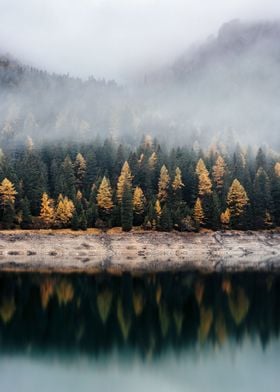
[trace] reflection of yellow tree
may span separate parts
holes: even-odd
[[[241,323],[245,318],[248,312],[250,304],[249,300],[243,288],[237,287],[237,289],[232,292],[228,299],[229,307],[232,316],[234,320],[237,325],[240,325]]]
[[[221,345],[224,343],[227,337],[227,330],[225,320],[223,314],[220,312],[217,317],[215,323],[215,330],[218,341]]]
[[[159,283],[156,290],[156,300],[157,304],[159,304],[161,299],[162,291],[161,285]]]
[[[71,302],[74,296],[74,291],[73,287],[71,283],[64,279],[57,285],[56,290],[56,292],[59,304],[60,305],[65,305],[69,302]]]
[[[204,282],[202,280],[198,280],[195,285],[195,297],[199,306],[201,303],[203,298],[205,286],[204,288]]]
[[[40,284],[40,288],[41,302],[43,309],[46,309],[48,305],[49,300],[52,296],[54,292],[54,281],[51,279],[47,278]]]
[[[161,329],[161,330],[163,337],[167,337],[166,336],[168,332],[170,323],[170,319],[169,315],[168,310],[165,304],[160,304],[159,307],[159,318]]]
[[[177,335],[180,336],[181,334],[183,322],[184,317],[182,311],[177,309],[173,313],[174,320],[176,328]]]
[[[5,324],[11,321],[12,318],[16,310],[16,307],[14,298],[4,298],[2,301],[0,308],[0,315],[2,319],[2,320]]]
[[[140,316],[142,314],[144,306],[144,298],[142,293],[138,290],[138,291],[133,292],[133,303],[134,311],[136,316]]]
[[[105,289],[101,291],[100,291],[97,296],[97,306],[99,313],[101,319],[104,325],[106,323],[110,312],[112,301],[112,293],[109,289]]]
[[[207,309],[202,306],[200,309],[200,324],[198,332],[198,336],[200,341],[203,342],[205,342],[207,338],[211,328],[213,320],[213,313],[211,308],[207,308]]]
[[[119,297],[117,307],[117,316],[119,324],[124,340],[128,340],[126,339],[128,338],[131,326],[131,319],[125,315],[121,299]]]
[[[230,295],[232,291],[232,286],[230,278],[224,278],[222,282],[222,291],[226,293],[228,295]]]

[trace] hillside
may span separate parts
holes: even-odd
[[[51,74],[22,65],[18,62],[4,56],[0,60],[0,138],[2,142],[24,141],[28,135],[39,141],[68,138],[82,140],[94,139],[98,135],[104,137],[111,135],[132,144],[144,134],[150,133],[174,144],[199,142],[203,147],[219,138],[224,142],[232,144],[233,140],[248,143],[268,144],[274,147],[279,145],[278,137],[280,86],[279,66],[280,62],[280,22],[259,22],[249,23],[234,21],[222,26],[217,35],[187,50],[171,66],[152,73],[147,69],[144,82],[119,87],[114,81],[98,81],[91,76],[87,81],[65,75]],[[270,140],[265,136],[269,130]]]

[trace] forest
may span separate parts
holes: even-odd
[[[0,156],[0,229],[49,229],[70,228],[74,230],[86,230],[90,228],[107,229],[113,227],[121,227],[123,231],[129,231],[136,226],[146,230],[172,231],[198,231],[203,228],[214,230],[236,229],[241,230],[258,230],[274,228],[280,226],[280,157],[274,151],[263,148],[256,149],[237,146],[232,150],[221,144],[213,144],[203,151],[198,144],[188,147],[168,148],[149,136],[144,136],[138,147],[118,143],[114,138],[108,138],[103,143],[99,140],[89,143],[54,143],[37,146],[29,138],[26,145],[15,148],[2,148]]]

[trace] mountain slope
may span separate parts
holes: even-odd
[[[197,141],[201,144],[207,144],[217,139],[230,139],[231,144],[233,133],[240,142],[266,143],[279,146],[280,103],[280,22],[263,22],[245,23],[238,21],[232,21],[222,26],[217,36],[210,38],[205,42],[186,51],[172,66],[147,75],[145,83],[135,86],[118,87],[114,82],[97,81],[92,78],[86,81],[65,76],[54,75],[24,67],[8,59],[0,59],[0,134],[2,139],[23,140],[28,135],[38,139],[68,138],[89,139],[99,134],[103,137],[112,133],[117,137],[130,138],[131,142],[145,133],[171,140],[174,144]]]

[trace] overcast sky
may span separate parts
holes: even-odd
[[[25,62],[52,71],[85,77],[92,75],[99,78],[103,77],[111,79],[124,80],[126,75],[141,71],[147,67],[154,67],[172,60],[192,43],[202,40],[212,34],[216,34],[221,24],[234,18],[249,19],[280,18],[280,2],[275,0],[113,0],[0,0],[0,51],[8,52]]]

